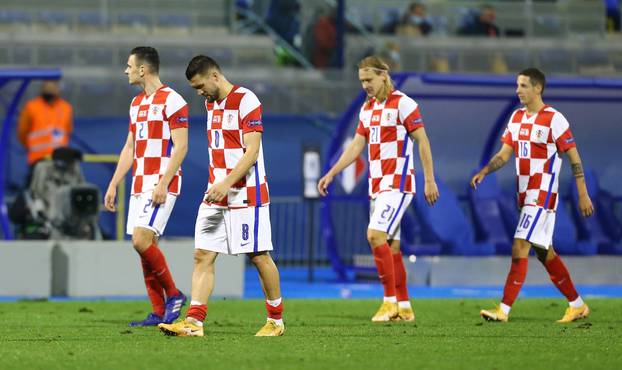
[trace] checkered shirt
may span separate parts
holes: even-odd
[[[208,149],[210,158],[208,189],[213,185],[223,181],[239,162],[246,150],[243,138],[244,134],[252,132],[263,132],[262,113],[262,106],[256,95],[251,91],[243,87],[234,86],[232,90],[223,100],[210,103],[206,101]],[[269,203],[269,197],[268,186],[264,163],[262,146],[260,145],[258,159],[245,175],[229,189],[227,196],[220,202],[206,204],[220,208],[239,208],[261,206]]]
[[[142,193],[153,190],[165,172],[173,150],[173,142],[171,138],[171,130],[188,127],[188,106],[184,99],[168,86],[164,85],[148,97],[143,91],[133,99],[129,111],[130,118],[129,129],[133,134],[134,140],[134,152],[132,194]],[[175,175],[169,185],[168,192],[176,195],[180,194],[182,173],[181,167]]]
[[[524,108],[519,109],[514,112],[501,139],[502,142],[513,147],[516,159],[518,202],[520,208],[527,205],[542,207],[549,210],[555,210],[558,202],[558,184],[562,161],[560,154],[576,146],[575,141],[568,122],[562,114],[550,106],[545,106],[536,114],[529,116]]]
[[[384,102],[379,102],[373,97],[363,105],[360,111],[358,125],[356,133],[365,137],[368,143],[369,177],[369,194],[372,199],[376,198],[379,193],[387,191],[399,191],[403,193],[415,193],[414,162],[412,153],[413,149],[413,141],[408,134],[424,125],[417,103],[401,91],[394,90]]]

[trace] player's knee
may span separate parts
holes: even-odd
[[[259,266],[261,265],[269,262],[270,258],[269,254],[265,253],[254,253],[249,255],[249,257],[251,261],[255,266]]]
[[[138,252],[142,252],[146,250],[153,242],[153,236],[151,233],[145,232],[135,232],[132,236],[132,243],[134,247]]]
[[[387,242],[387,238],[386,233],[384,233],[379,231],[368,229],[367,235],[367,239],[369,243],[372,247],[375,247],[386,243]]]
[[[209,251],[207,251],[199,249],[195,249],[194,254],[194,259],[195,265],[198,265],[206,267],[213,265],[214,259],[211,257],[213,257]]]
[[[524,258],[528,257],[531,246],[531,245],[528,241],[520,239],[514,239],[514,241],[512,247],[512,256],[516,258]]]

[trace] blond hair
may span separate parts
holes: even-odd
[[[368,70],[373,72],[378,75],[386,74],[386,77],[383,90],[379,92],[378,96],[375,97],[379,101],[384,101],[388,96],[394,89],[393,81],[389,75],[390,69],[389,65],[380,58],[376,56],[368,56],[360,61],[358,64],[358,70]]]

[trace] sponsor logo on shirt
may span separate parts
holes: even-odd
[[[247,125],[249,127],[257,126],[261,126],[262,125],[262,121],[260,120],[250,120]]]
[[[379,122],[380,120],[380,115],[373,115],[371,119],[371,122]]]

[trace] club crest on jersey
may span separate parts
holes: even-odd
[[[536,136],[538,139],[542,138],[542,137],[544,134],[543,130],[537,130],[536,135]]]
[[[152,109],[152,114],[156,115],[156,113],[157,115],[159,110],[158,106],[153,106]]]
[[[230,124],[232,123],[233,119],[233,115],[231,114],[230,113],[227,117],[227,124],[231,125]]]
[[[391,117],[391,113],[387,113],[387,117],[386,115],[387,121],[390,121],[392,116]]]

